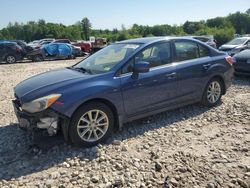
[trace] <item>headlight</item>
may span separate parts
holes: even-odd
[[[46,109],[54,103],[61,95],[62,94],[52,94],[41,98],[39,98],[28,103],[24,103],[21,108],[25,111],[32,113],[34,113],[42,111]]]

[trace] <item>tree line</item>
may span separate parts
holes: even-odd
[[[122,25],[121,29],[93,29],[90,21],[86,17],[72,25],[66,26],[62,24],[52,23],[46,23],[46,21],[42,19],[35,21],[30,21],[25,24],[21,23],[9,23],[8,26],[0,30],[0,39],[13,40],[13,39],[24,40],[28,42],[45,38],[67,38],[71,40],[88,40],[90,35],[91,36],[107,38],[108,42],[119,41],[132,38],[152,36],[182,35],[213,35],[216,40],[218,45],[224,44],[225,43],[233,38],[234,34],[250,34],[250,8],[245,13],[237,12],[224,17],[219,17],[195,22],[191,21],[187,21],[182,25],[170,25],[166,24],[160,25],[148,26],[135,24],[130,28],[126,28]]]

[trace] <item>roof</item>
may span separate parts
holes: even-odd
[[[16,42],[12,41],[4,40],[0,40],[0,44],[18,44]]]
[[[181,37],[173,36],[161,36],[159,37],[151,37],[139,38],[126,40],[118,42],[119,43],[139,43],[144,44],[160,41],[164,40],[177,39],[192,39],[192,37],[188,36],[183,36],[185,37],[179,36]]]

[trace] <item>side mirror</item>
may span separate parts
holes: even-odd
[[[144,73],[149,72],[150,68],[150,66],[149,62],[141,61],[137,62],[136,62],[133,68],[133,72],[132,77],[133,79],[137,79],[139,74],[140,73]]]
[[[143,61],[138,61],[140,62],[135,63],[133,70],[133,72],[138,73],[144,73],[149,72],[150,66],[151,65],[147,62]]]

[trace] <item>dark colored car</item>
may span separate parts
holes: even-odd
[[[15,87],[14,91],[16,99],[13,102],[15,111],[20,123],[20,127],[26,128],[31,131],[44,129],[48,131],[50,135],[56,134],[60,129],[66,139],[77,145],[91,146],[103,141],[108,138],[113,130],[121,128],[124,123],[160,112],[190,104],[198,102],[210,107],[217,105],[231,83],[233,75],[232,59],[230,56],[194,39],[182,37],[151,37],[153,38],[132,39],[112,44],[108,46],[71,67],[56,70],[37,75],[26,80],[20,83]]]
[[[4,62],[9,63],[15,63],[17,61],[22,59],[23,57],[23,52],[21,47],[15,42],[5,41],[1,41],[0,44],[0,63]]]
[[[22,48],[22,52],[23,56],[26,56],[28,52],[32,51],[34,49],[32,47],[27,45],[27,43],[21,40],[14,40],[11,42],[15,42]]]
[[[205,36],[194,36],[193,38],[201,41],[214,48],[217,48],[217,46],[216,42],[213,37]]]
[[[243,51],[239,53],[234,56],[234,61],[233,66],[234,64],[235,74],[238,75],[246,75],[250,76],[250,48],[248,49]]]
[[[50,44],[42,46],[41,48],[33,50],[27,54],[27,58],[37,62],[37,61],[50,60],[66,59],[73,58],[74,56],[73,50],[71,46],[67,44],[61,43],[50,43]]]
[[[246,49],[250,42],[250,37],[238,37],[240,38],[235,38],[229,42],[223,45],[219,48],[220,51],[224,51],[228,53],[228,54],[232,56]]]

